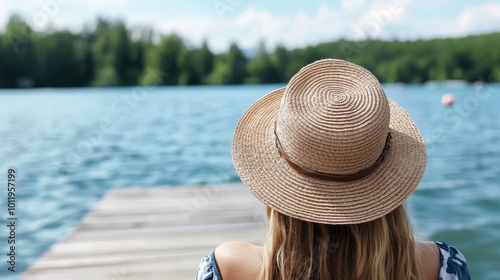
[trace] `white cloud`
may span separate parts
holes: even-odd
[[[208,38],[212,47],[218,51],[224,51],[230,42],[236,41],[244,48],[253,48],[263,39],[269,47],[280,43],[295,47],[302,46],[338,38],[343,34],[347,34],[354,18],[347,13],[321,6],[313,16],[300,12],[291,16],[276,16],[267,11],[259,10],[252,8],[248,9],[238,16],[225,20],[218,20],[210,18],[185,18],[166,21],[156,26],[159,30],[165,33],[174,32],[195,42],[199,42],[204,38]]]
[[[301,47],[322,42],[335,40],[340,38],[359,39],[364,39],[368,37],[389,38],[395,28],[390,26],[398,24],[407,12],[410,0],[380,0],[368,5],[363,6],[365,0],[358,0],[351,2],[345,0],[340,8],[334,9],[325,6],[319,7],[315,14],[310,14],[299,12],[293,15],[275,15],[267,11],[250,8],[239,15],[225,20],[201,17],[176,19],[165,21],[157,25],[157,29],[164,33],[174,32],[185,38],[189,38],[191,42],[198,44],[203,38],[207,38],[211,47],[218,51],[224,51],[230,42],[237,41],[242,48],[254,48],[263,40],[269,48],[279,44],[284,44],[290,47]]]
[[[28,2],[21,0],[19,1],[6,1],[2,3],[0,11],[0,30],[3,32],[8,21],[11,15],[15,13],[16,14],[20,13],[24,11],[29,8],[29,6]]]
[[[464,8],[461,12],[455,15],[452,14],[438,13],[431,16],[423,16],[417,13],[411,13],[417,4],[422,6],[422,2],[414,3],[404,11],[404,15],[397,20],[394,25],[387,28],[387,34],[393,34],[402,39],[434,38],[439,37],[456,37],[498,31],[500,27],[500,3],[488,3]],[[444,7],[438,7],[432,4],[430,0],[426,0],[427,4],[434,9],[441,9]]]
[[[0,9],[0,30],[3,31],[10,15],[12,8],[10,4],[10,2],[7,2],[2,4],[2,9]]]
[[[126,6],[129,0],[40,0],[36,1],[28,0],[20,0],[16,1],[5,1],[2,5],[2,9],[0,9],[0,27],[3,31],[6,23],[11,13],[20,13],[35,31],[41,31],[52,28],[62,29],[69,28],[76,31],[81,29],[85,20],[80,13],[75,15],[74,11],[87,14],[98,14],[105,10],[111,10]]]
[[[356,39],[377,38],[390,38],[391,32],[395,28],[407,17],[411,3],[410,0],[379,0],[374,2],[363,11],[358,11],[359,14],[352,23],[351,34],[350,38]]]
[[[341,7],[344,9],[349,10],[353,10],[362,8],[365,4],[365,0],[341,0]]]
[[[458,36],[459,35],[464,35],[472,33],[497,31],[500,26],[500,3],[487,3],[482,5],[474,7],[470,7],[464,10],[453,23],[453,26],[449,26],[451,33],[454,29]]]
[[[189,42],[198,45],[205,38],[216,52],[225,51],[230,43],[236,41],[242,48],[254,48],[263,40],[270,49],[277,44],[284,44],[290,47],[300,47],[341,38],[356,39],[364,39],[368,37],[387,39],[397,38],[406,39],[458,36],[483,32],[498,31],[500,24],[500,3],[487,3],[466,8],[459,12],[449,10],[450,5],[455,5],[451,0],[377,0],[373,1],[359,0],[341,0],[339,7],[320,6],[315,13],[297,12],[293,14],[279,14],[263,9],[251,8],[241,11],[235,8],[229,11],[231,16],[226,17],[214,12],[205,14],[181,13],[174,17],[163,17],[153,13],[142,12],[138,13],[133,9],[136,0],[46,0],[36,1],[26,0],[6,1],[0,11],[0,19],[6,21],[12,11],[20,10],[28,21],[38,30],[43,30],[50,26],[80,30],[83,24],[91,22],[97,16],[105,11],[105,16],[127,18],[130,25],[151,25],[159,32],[165,34],[175,32]],[[66,3],[57,8],[52,9],[52,14],[41,6],[41,2],[46,3],[51,2]],[[35,26],[34,21],[36,13],[44,13],[48,15],[46,19]],[[1,28],[5,27],[5,23],[0,22]]]
[[[127,1],[128,0],[105,0],[107,1],[99,0],[65,0],[67,1],[71,1],[72,4],[80,5],[85,8],[97,11],[101,11],[106,8],[111,8],[122,7],[126,5]]]

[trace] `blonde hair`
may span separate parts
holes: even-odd
[[[390,213],[380,218],[366,223],[346,225],[331,225],[308,222],[287,216],[267,207],[268,224],[266,241],[264,245],[263,264],[259,280],[278,280],[305,279],[310,280],[351,279],[361,279],[380,280],[384,279],[415,280],[424,279],[419,256],[410,222],[403,204]]]

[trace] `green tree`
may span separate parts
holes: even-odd
[[[287,50],[284,46],[280,45],[278,46],[277,46],[273,54],[271,55],[270,59],[276,70],[278,78],[276,82],[284,82],[288,81],[291,77],[287,77],[286,74],[286,70],[289,63],[289,54]]]
[[[227,53],[219,56],[216,59],[216,64],[213,71],[211,73],[208,78],[208,81],[213,84],[241,84],[246,76],[247,72],[246,69],[248,60],[244,55],[236,43],[232,43]]]
[[[102,19],[98,19],[96,30],[94,36],[95,37],[92,49],[95,60],[96,72],[96,76],[92,85],[101,86],[125,86],[137,84],[138,79],[143,67],[143,50],[142,42],[132,41],[128,30],[122,21],[112,22]]]
[[[2,73],[4,86],[9,88],[20,87],[27,87],[34,86],[35,76],[36,76],[37,56],[33,40],[35,36],[31,28],[21,17],[14,15],[10,19],[6,27],[6,33],[3,37],[2,42],[2,47],[3,51],[2,56]]]
[[[191,50],[185,47],[183,47],[178,55],[177,60],[179,67],[179,71],[180,71],[177,83],[180,85],[195,85],[200,83],[200,77],[197,72],[195,66],[197,62],[195,55],[197,51],[195,50]]]
[[[60,31],[36,39],[36,48],[38,59],[36,82],[37,86],[54,87],[67,87],[86,86],[90,77],[91,70],[88,61],[90,52],[89,47],[82,38],[67,31]]]
[[[131,55],[131,47],[132,43],[127,30],[123,22],[119,22],[113,26],[110,33],[111,45],[112,65],[117,75],[119,81],[119,85],[123,86],[126,85],[132,85],[136,83],[136,81],[133,76],[131,72],[132,68],[133,68]]]
[[[170,36],[163,37],[159,45],[149,49],[146,59],[146,65],[153,69],[157,69],[162,75],[161,85],[176,85],[181,71],[180,62],[181,62],[178,58],[184,51],[185,46],[181,38],[176,35],[168,35]],[[147,80],[147,72],[142,72],[141,82],[144,84]]]
[[[200,83],[206,84],[209,73],[213,70],[215,58],[214,54],[211,52],[206,42],[203,42],[203,43],[200,49],[195,52],[194,56],[195,66],[195,70],[198,75],[200,79]]]
[[[189,85],[206,84],[209,73],[211,72],[214,66],[214,56],[207,46],[206,42],[203,42],[202,46],[198,49],[193,49],[183,48],[179,56],[178,62],[181,69],[181,71],[178,84],[185,85]]]
[[[4,35],[0,34],[0,88],[4,88],[7,87],[7,83],[4,71],[4,69],[6,69],[5,63],[6,51],[4,45],[6,45],[5,40],[6,42],[6,39]]]
[[[261,83],[275,83],[280,82],[280,78],[276,63],[273,63],[269,55],[266,51],[264,42],[261,42],[258,52],[255,58],[249,61],[247,68],[248,76],[245,83],[252,83],[256,84]]]

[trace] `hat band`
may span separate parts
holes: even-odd
[[[276,131],[277,122],[275,122],[274,132],[275,136],[275,143],[280,155],[288,164],[291,167],[297,172],[310,177],[322,180],[334,181],[343,182],[348,182],[358,180],[365,177],[373,172],[383,161],[385,157],[385,152],[389,149],[390,145],[390,139],[392,139],[390,131],[387,136],[384,148],[380,156],[372,165],[367,168],[355,173],[346,175],[342,174],[325,173],[307,169],[300,166],[292,161],[288,155],[284,151],[281,144]]]

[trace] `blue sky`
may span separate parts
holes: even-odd
[[[368,37],[386,39],[412,39],[442,37],[452,37],[496,31],[500,31],[500,1],[488,0],[467,1],[463,0],[345,0],[331,1],[319,0],[297,1],[230,0],[55,0],[3,0],[0,12],[0,28],[3,28],[10,14],[15,13],[22,15],[36,30],[41,31],[50,28],[66,28],[77,31],[85,24],[92,24],[98,15],[113,19],[124,19],[130,28],[138,28],[142,26],[151,26],[160,33],[165,34],[174,32],[186,39],[187,43],[197,46],[204,38],[215,51],[224,51],[231,42],[235,41],[244,48],[254,48],[262,40],[271,48],[278,44],[283,44],[289,47],[299,47],[340,38],[363,39]]]

